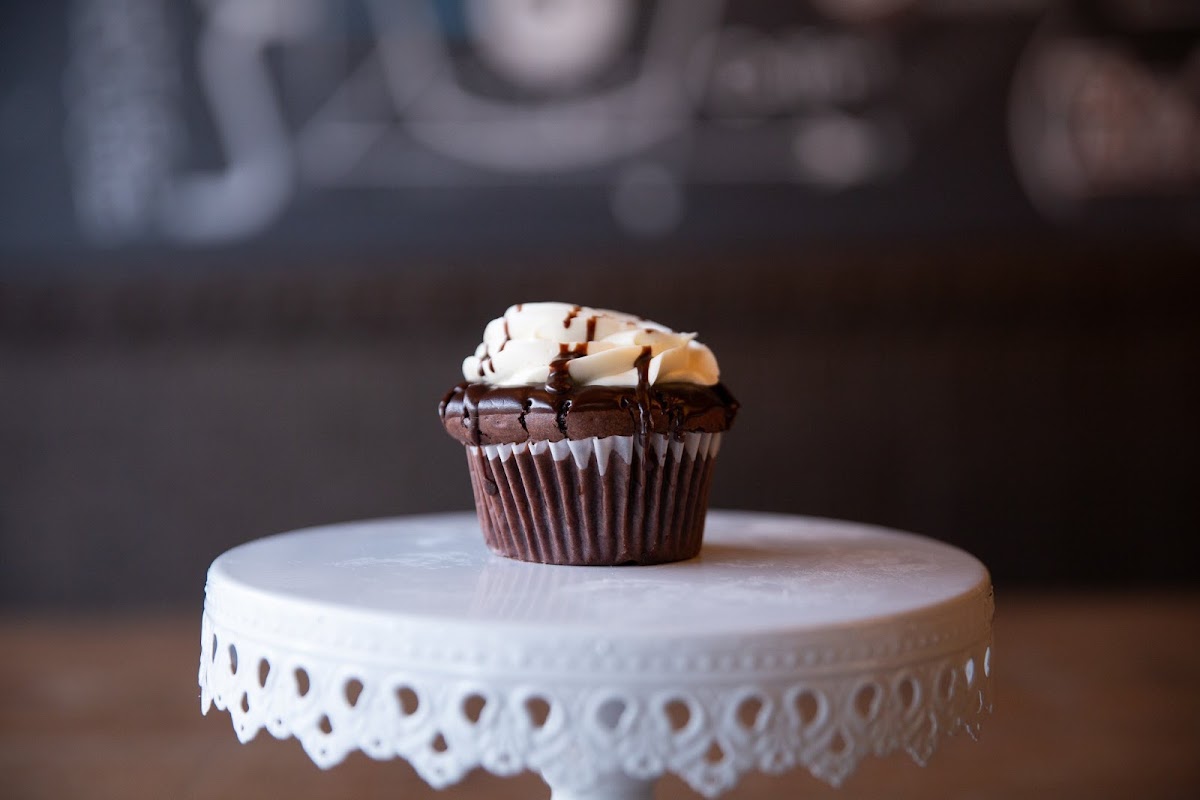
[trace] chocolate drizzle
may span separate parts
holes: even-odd
[[[525,432],[528,433],[528,427],[525,420],[526,415],[532,407],[532,400],[526,400],[523,404],[522,410],[518,417],[518,423]]]
[[[652,351],[650,346],[643,346],[640,354],[634,361],[634,367],[637,373],[637,382],[635,388],[636,403],[638,411],[636,422],[636,431],[644,446],[648,445],[648,439],[651,428],[651,406],[650,385],[648,377],[649,365],[652,359]]]
[[[650,439],[652,423],[651,417],[652,411],[649,379],[648,375],[649,365],[652,359],[652,347],[643,345],[640,355],[633,361],[637,376],[637,382],[635,388],[636,404],[638,412],[636,422],[636,435],[641,445],[642,456],[639,460],[639,465],[634,475],[641,486],[649,485],[649,472],[653,466],[657,466],[657,461],[650,457]],[[679,431],[672,431],[673,436],[679,435]]]
[[[444,423],[446,419],[448,410],[453,405],[458,407],[459,411],[454,416],[458,417],[464,436],[455,438],[462,438],[477,446],[481,443],[481,434],[479,422],[479,405],[489,388],[487,384],[474,382],[461,384],[452,389],[441,402],[439,409]]]
[[[558,356],[551,361],[545,389],[549,394],[560,395],[569,393],[575,385],[569,371],[569,364],[571,360],[587,353],[587,344],[560,343]],[[571,399],[566,399],[556,405],[555,414],[556,427],[564,438],[568,437],[567,417],[572,405]],[[524,405],[533,406],[527,400]],[[569,324],[570,316],[565,324]]]
[[[564,438],[569,438],[567,423],[567,415],[570,411],[572,406],[572,401],[568,399],[560,404],[556,409],[555,420],[558,430]]]
[[[549,363],[549,371],[545,386],[547,391],[554,394],[559,394],[570,391],[574,384],[569,371],[569,362],[574,359],[587,354],[588,350],[586,343],[559,343],[559,354]]]
[[[582,309],[581,305],[575,305],[567,314],[563,322],[564,329],[569,328],[574,318],[578,316]]]
[[[597,315],[593,315],[588,318],[587,322],[586,341],[590,342],[594,340],[598,316]]]

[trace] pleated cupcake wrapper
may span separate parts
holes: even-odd
[[[477,510],[487,545],[495,552],[515,559],[554,564],[600,565],[664,563],[694,557],[700,549],[714,462],[720,445],[721,433],[688,433],[679,440],[653,434],[646,449],[639,437],[625,436],[468,447],[468,459]]]

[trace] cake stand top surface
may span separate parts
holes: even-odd
[[[339,613],[452,627],[460,625],[515,634],[559,628],[569,634],[692,637],[848,626],[927,610],[990,589],[987,571],[979,561],[961,550],[928,538],[839,521],[745,512],[710,512],[701,556],[680,563],[633,567],[564,567],[519,562],[492,554],[483,543],[474,514],[446,514],[325,526],[261,539],[230,550],[214,562],[209,573],[209,592],[231,602],[278,601],[312,612]]]

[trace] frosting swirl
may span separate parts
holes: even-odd
[[[497,386],[514,386],[544,384],[551,390],[577,385],[637,387],[640,377],[647,383],[686,383],[712,387],[719,382],[719,367],[710,349],[696,340],[695,333],[678,333],[658,323],[620,312],[555,302],[516,304],[486,326],[483,339],[473,355],[463,361],[463,375],[467,380]]]

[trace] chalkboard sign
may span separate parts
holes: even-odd
[[[80,0],[6,4],[0,38],[0,263],[17,270],[34,253],[43,267],[126,252],[203,252],[211,264],[235,252],[490,251],[497,247],[567,247],[638,242],[792,241],[806,237],[1036,230],[1043,225],[1107,223],[1177,230],[1195,222],[1197,95],[1185,67],[1196,62],[1197,13],[1190,3],[1150,2],[1099,18],[1070,6],[1013,0],[995,3],[882,0],[727,3],[716,0],[205,0]]]

